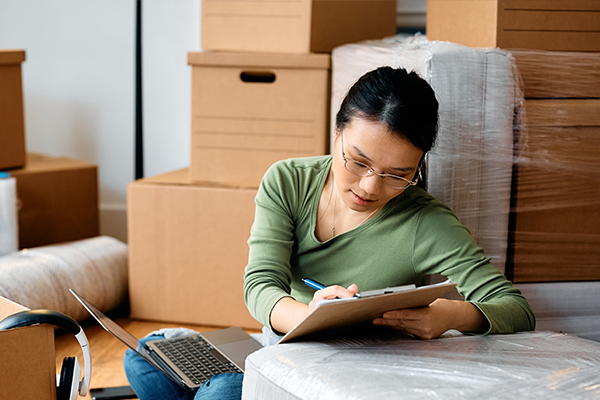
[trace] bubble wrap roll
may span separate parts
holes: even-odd
[[[128,287],[127,262],[128,258],[128,246],[116,239],[104,235],[94,238],[61,244],[27,249],[0,258],[0,295],[31,309],[49,309],[64,313],[79,321],[86,319],[90,316],[87,312],[69,292],[69,288],[73,289],[101,310],[105,312],[115,308],[126,299]]]

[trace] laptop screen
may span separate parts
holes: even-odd
[[[140,343],[138,339],[117,324],[80,296],[73,290],[69,288],[69,290],[76,298],[97,321],[105,330],[112,334],[130,348],[139,354],[152,364],[164,372],[164,368],[159,365],[148,355],[148,351],[144,345]]]

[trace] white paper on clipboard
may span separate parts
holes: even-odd
[[[381,316],[384,312],[397,309],[423,307],[455,290],[456,284],[448,280],[441,283],[396,291],[392,293],[374,295],[358,298],[341,299],[320,301],[315,309],[302,321],[288,332],[278,343],[283,343],[295,340],[303,336],[365,322]]]

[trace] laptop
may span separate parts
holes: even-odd
[[[245,360],[248,355],[261,348],[261,344],[240,328],[236,327],[170,338],[151,341],[144,344],[97,309],[73,290],[69,289],[75,297],[103,328],[145,359],[184,389],[196,389],[216,374],[232,372],[243,373],[245,369]]]

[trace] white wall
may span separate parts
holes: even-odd
[[[135,47],[135,0],[0,0],[0,48],[25,49],[27,58],[23,67],[27,151],[70,157],[96,164],[99,168],[101,233],[126,241],[126,184],[134,179]],[[199,50],[200,23],[200,0],[143,0],[143,69],[145,175],[149,176],[188,166],[189,160],[190,71],[186,63],[187,52]]]
[[[0,0],[0,48],[25,49],[27,59],[23,66],[27,150],[57,156],[66,156],[97,164],[99,169],[101,233],[126,241],[126,185],[134,179],[135,90],[135,20],[136,0]],[[144,154],[145,177],[189,166],[190,149],[190,69],[187,63],[187,52],[200,50],[200,0],[142,0],[143,58]],[[402,15],[422,21],[426,0],[399,0],[399,19]]]
[[[425,27],[426,17],[426,0],[397,0],[397,26],[403,28],[421,28]]]

